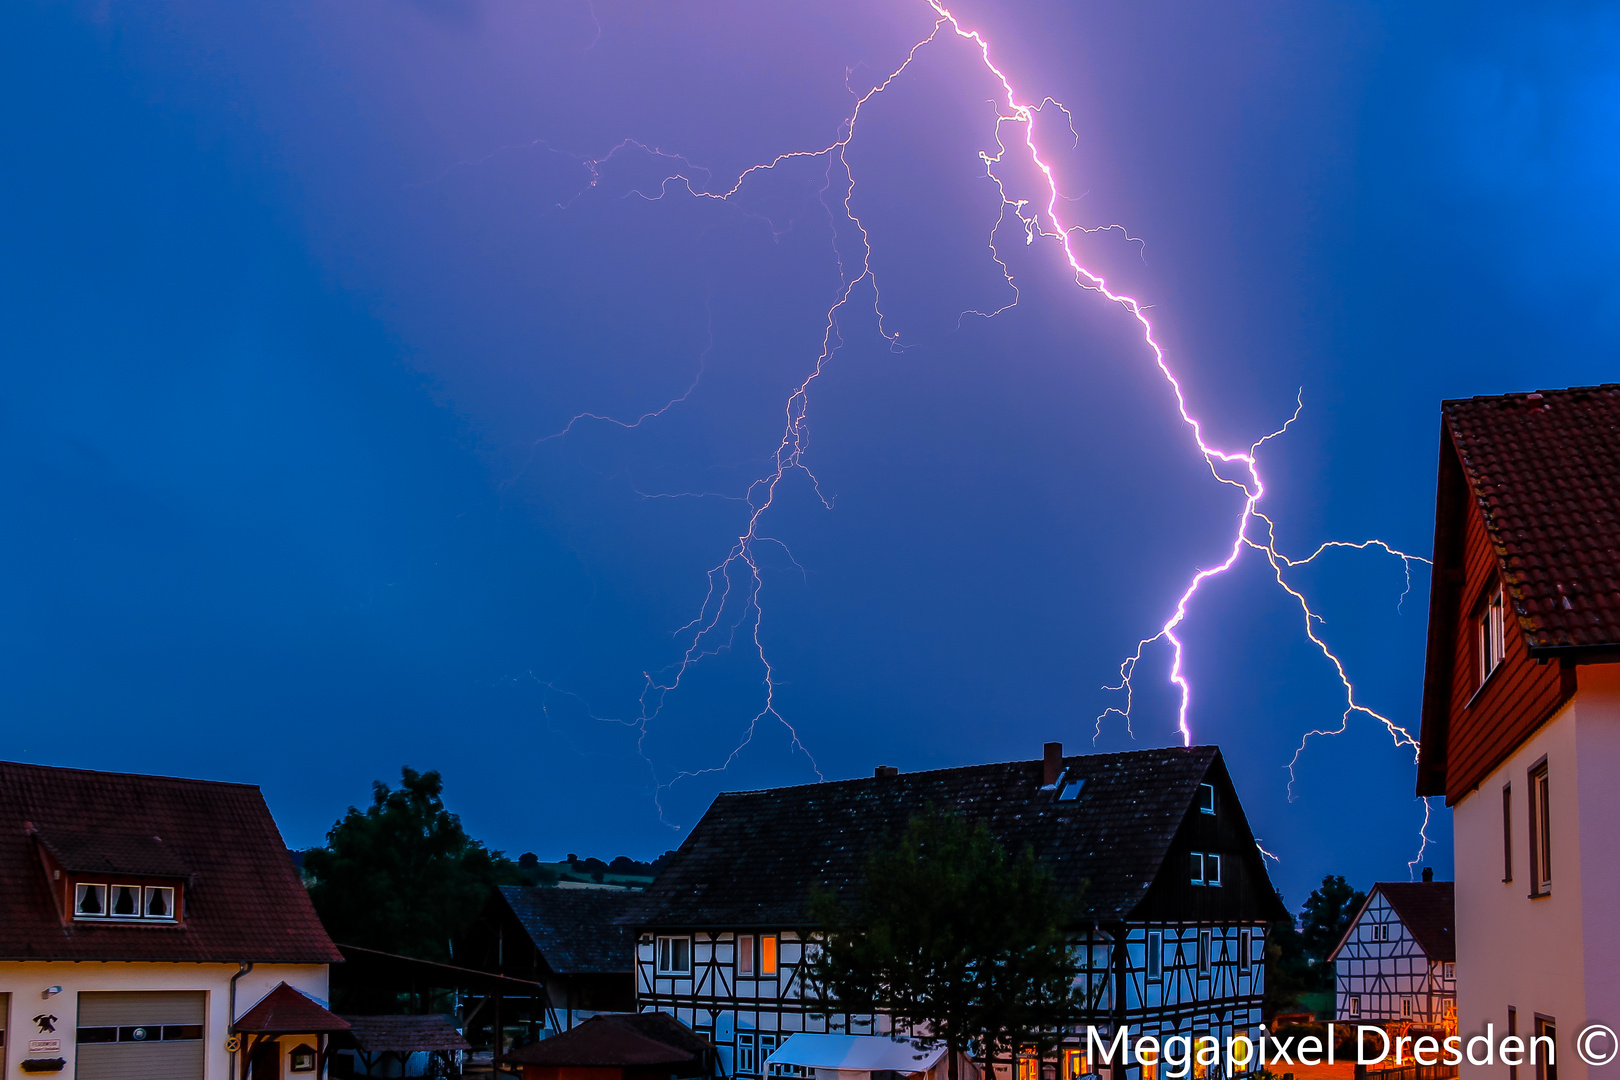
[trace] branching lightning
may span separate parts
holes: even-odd
[[[1075,237],[1112,229],[1140,245],[1120,224],[1089,227],[1065,219],[1064,208],[1073,200],[1063,194],[1041,141],[1054,113],[1064,117],[1063,129],[1078,144],[1072,113],[1050,96],[1032,104],[1021,99],[1007,73],[994,60],[990,43],[979,31],[966,27],[942,0],[922,0],[933,13],[933,27],[888,75],[857,97],[835,140],[818,148],[785,151],[742,170],[729,186],[711,186],[706,172],[681,157],[626,138],[597,159],[579,159],[590,175],[587,187],[596,187],[601,163],[631,148],[676,164],[655,190],[631,193],[655,201],[676,190],[698,199],[729,201],[755,177],[796,161],[825,160],[827,180],[820,193],[833,225],[833,248],[840,284],[825,315],[819,353],[784,405],[784,429],[766,472],[738,496],[748,507],[745,523],[722,559],[707,571],[707,589],[696,617],[675,632],[682,645],[680,659],[660,673],[644,673],[637,717],[621,721],[637,728],[643,752],[649,728],[695,665],[732,648],[742,634],[762,669],[763,702],[728,757],[719,765],[654,779],[659,794],[682,779],[728,768],[767,720],[783,726],[794,748],[815,764],[795,729],[777,708],[776,672],[761,640],[765,580],[756,551],[761,543],[786,546],[761,532],[762,522],[790,473],[803,473],[826,508],[832,508],[807,462],[809,391],[844,344],[840,323],[849,305],[869,298],[879,334],[893,350],[905,347],[898,332],[887,327],[867,229],[853,205],[856,177],[847,155],[865,109],[907,71],[924,49],[944,37],[968,43],[1001,95],[992,103],[994,149],[979,152],[984,174],[1000,196],[1000,209],[987,246],[1009,289],[1009,300],[990,311],[968,310],[961,317],[993,318],[1019,304],[1019,285],[998,247],[1004,226],[1016,225],[1026,245],[1048,240],[1060,249],[1076,285],[1123,309],[1137,323],[1142,341],[1174,400],[1176,412],[1216,482],[1242,491],[1242,502],[1221,561],[1193,572],[1166,620],[1119,664],[1119,682],[1104,689],[1123,694],[1123,703],[1105,709],[1095,720],[1099,735],[1107,717],[1116,716],[1131,730],[1135,675],[1149,648],[1162,642],[1171,650],[1168,678],[1179,698],[1175,727],[1183,745],[1191,745],[1192,687],[1186,673],[1182,627],[1202,586],[1236,567],[1246,550],[1265,558],[1277,584],[1298,606],[1306,636],[1333,668],[1344,693],[1339,727],[1307,732],[1288,765],[1291,800],[1295,767],[1311,736],[1343,733],[1358,713],[1383,725],[1396,746],[1417,749],[1417,741],[1405,727],[1360,701],[1344,664],[1317,632],[1323,620],[1288,574],[1331,552],[1376,550],[1401,560],[1410,591],[1412,562],[1429,562],[1378,539],[1325,542],[1303,558],[1289,557],[1278,547],[1275,521],[1259,507],[1266,494],[1259,461],[1264,443],[1285,433],[1300,413],[1300,404],[1281,427],[1242,449],[1222,449],[1209,439],[1158,339],[1143,302],[1114,289],[1082,260]],[[566,435],[579,421],[596,420],[631,428],[658,417],[697,391],[701,368],[683,395],[628,422],[593,413],[579,413],[549,439]],[[1033,168],[1041,179],[1042,196],[1031,200],[1012,196],[1001,167],[1014,161]],[[840,241],[841,226],[853,230],[853,246]],[[1426,850],[1429,807],[1425,800],[1422,842]]]

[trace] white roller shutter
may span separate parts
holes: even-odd
[[[76,1054],[76,1080],[202,1080],[204,1073],[204,1043],[205,993],[200,991],[156,991],[152,992],[84,992],[80,994]]]

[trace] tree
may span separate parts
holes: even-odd
[[[1301,910],[1300,929],[1301,943],[1314,975],[1315,987],[1318,991],[1333,991],[1335,977],[1334,970],[1327,958],[1349,927],[1350,923],[1365,901],[1367,895],[1351,887],[1342,875],[1326,875],[1321,887],[1310,894]]]
[[[441,775],[436,771],[421,773],[405,766],[398,790],[375,780],[371,805],[364,812],[352,806],[327,834],[327,847],[308,850],[304,864],[314,905],[330,935],[339,942],[440,962],[452,959],[452,940],[460,936],[479,914],[496,885],[524,880],[515,864],[466,835],[458,817],[443,807]]]
[[[956,1080],[959,1054],[968,1051],[988,1063],[1032,1046],[1044,1054],[1054,1049],[1061,1027],[1072,1022],[1082,1003],[1074,985],[1078,967],[1064,932],[1072,911],[1072,900],[1060,895],[1050,875],[1028,849],[1012,858],[982,824],[931,808],[911,819],[904,837],[870,855],[852,908],[834,893],[817,890],[809,908],[816,942],[810,976],[828,1011],[888,1014],[896,1028],[911,1031],[924,1046],[945,1045],[950,1078]]]

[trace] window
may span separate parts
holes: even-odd
[[[315,1049],[307,1044],[300,1044],[289,1052],[289,1071],[294,1072],[312,1072],[316,1071],[317,1055]]]
[[[1347,998],[1347,1016],[1355,1018],[1360,1016],[1360,997],[1354,995]]]
[[[759,961],[757,968],[760,975],[765,976],[771,976],[776,974],[778,969],[778,939],[776,935],[761,935],[759,939]]]
[[[1190,880],[1192,884],[1199,885],[1204,884],[1204,854],[1193,851],[1190,855]]]
[[[1532,895],[1544,895],[1550,892],[1551,881],[1550,832],[1550,789],[1547,762],[1543,761],[1529,772],[1530,808],[1530,855]]]
[[[753,975],[756,969],[755,962],[755,938],[751,935],[739,935],[736,940],[736,965],[738,974],[745,976]]]
[[[73,915],[75,919],[155,920],[172,922],[177,919],[175,888],[171,886],[145,886],[119,883],[109,884],[79,882],[74,885]]]
[[[777,1035],[759,1034],[758,1038],[760,1071],[764,1071],[768,1065],[769,1058],[776,1048],[777,1042]]]
[[[1084,778],[1075,777],[1067,780],[1060,790],[1059,801],[1076,801],[1084,784]]]
[[[1516,1009],[1511,1006],[1508,1008],[1507,1021],[1507,1034],[1510,1036],[1517,1036],[1517,1016]],[[1517,1080],[1518,1072],[1516,1065],[1509,1065],[1509,1080]]]
[[[1245,929],[1240,931],[1239,940],[1238,962],[1239,974],[1243,973],[1243,970],[1251,965],[1252,961],[1251,935],[1249,930]]]
[[[1412,999],[1408,997],[1401,998],[1400,1012],[1402,1019],[1408,1019],[1412,1018],[1414,1008]]]
[[[1492,589],[1483,601],[1477,618],[1478,676],[1478,683],[1482,686],[1503,660],[1505,647],[1504,601],[1502,588],[1498,585]]]
[[[170,887],[161,887],[147,886],[144,891],[145,895],[144,916],[148,918],[171,920],[175,918],[174,899],[174,889]]]
[[[1446,980],[1454,980],[1455,976],[1455,966],[1454,962],[1445,962],[1443,965],[1443,978]]]
[[[1376,923],[1371,925],[1371,940],[1375,942],[1386,942],[1390,940],[1390,924],[1386,923]]]
[[[1512,811],[1511,784],[1503,785],[1502,792],[1503,859],[1503,882],[1512,882]]]
[[[1198,944],[1197,965],[1200,976],[1208,976],[1211,969],[1211,952],[1212,936],[1210,930],[1199,931]]]
[[[106,885],[81,883],[75,886],[75,905],[74,912],[76,917],[100,917],[106,915]]]
[[[1198,793],[1198,805],[1201,812],[1211,815],[1215,814],[1215,793],[1213,784],[1201,784]]]
[[[1162,977],[1163,953],[1163,933],[1154,931],[1147,934],[1146,954],[1145,958],[1146,972],[1147,981],[1160,981]]]
[[[1536,1080],[1557,1080],[1556,1051],[1556,1025],[1552,1018],[1538,1015],[1535,1019],[1534,1034],[1529,1049],[1530,1058],[1536,1069]]]
[[[657,969],[660,974],[689,974],[691,970],[691,939],[684,937],[659,937],[657,941]]]
[[[749,1075],[756,1074],[758,1070],[758,1062],[755,1035],[751,1033],[739,1033],[737,1037],[735,1073]]]
[[[1205,884],[1211,886],[1218,886],[1222,885],[1221,874],[1221,855],[1208,852],[1205,856]]]

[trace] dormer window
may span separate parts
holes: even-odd
[[[1501,663],[1505,655],[1505,623],[1503,590],[1499,584],[1491,589],[1482,600],[1476,620],[1476,629],[1478,661],[1478,683],[1482,686]]]
[[[73,919],[79,920],[175,922],[177,918],[174,887],[120,883],[78,882],[73,885]]]
[[[1199,786],[1198,795],[1198,807],[1203,814],[1215,815],[1215,794],[1213,784],[1206,783]]]

